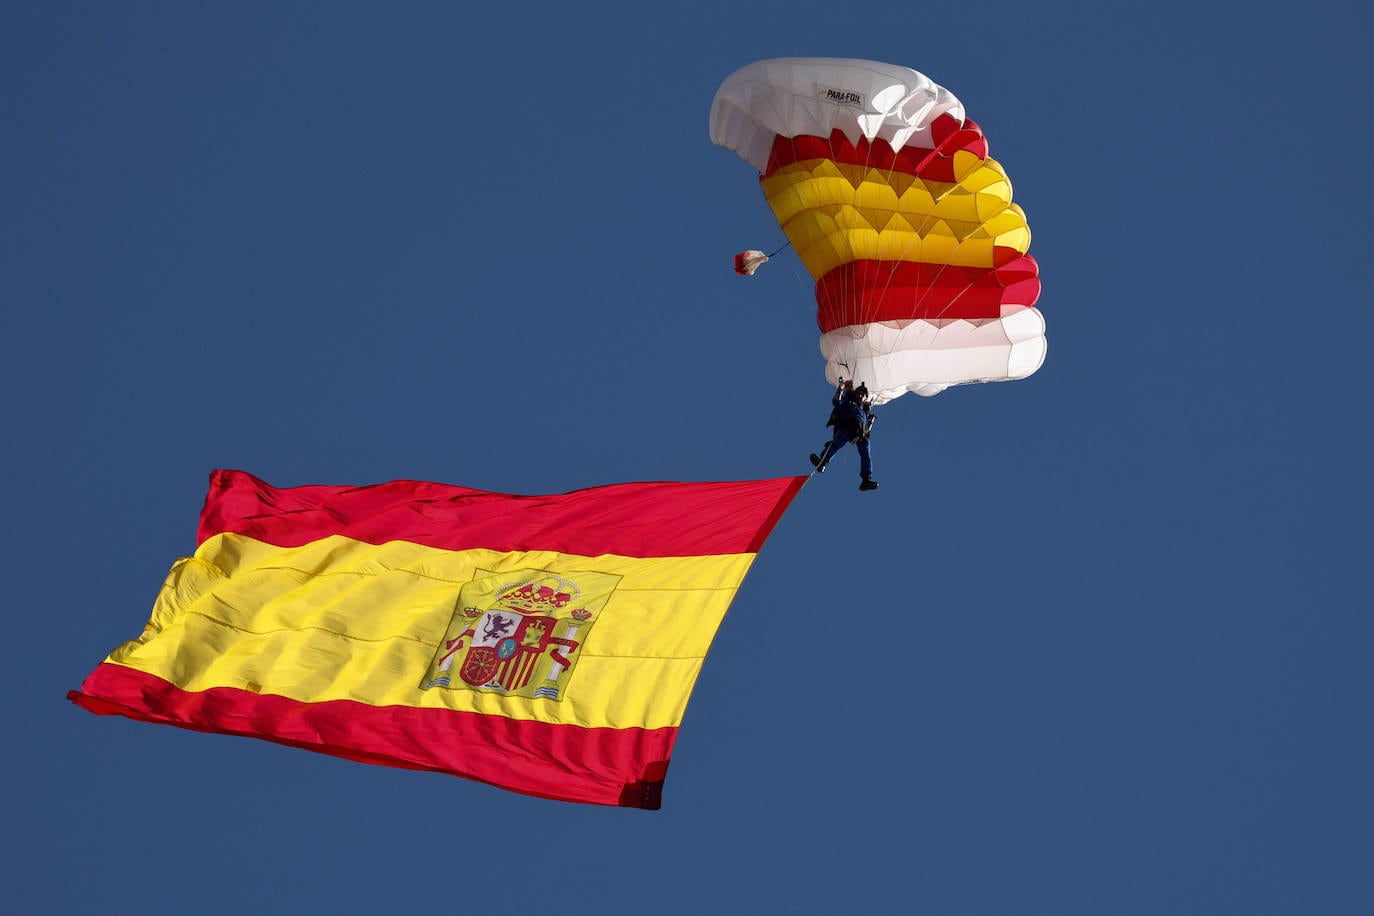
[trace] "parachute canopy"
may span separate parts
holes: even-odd
[[[750,249],[739,253],[734,258],[735,270],[737,274],[752,276],[761,265],[770,259],[768,255],[762,251]]]
[[[727,77],[716,93],[710,116],[711,141],[735,152],[758,170],[763,191],[782,229],[816,283],[817,316],[828,381],[855,379],[865,382],[879,404],[909,391],[930,396],[954,384],[1024,378],[1040,367],[1046,355],[1045,324],[1035,305],[1040,292],[1037,263],[1027,252],[1031,238],[1024,211],[1012,201],[1012,186],[1001,165],[989,157],[987,140],[953,94],[912,69],[883,63],[836,58],[782,58],[751,63]]]

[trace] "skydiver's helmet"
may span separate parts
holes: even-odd
[[[870,396],[865,384],[861,382],[857,387],[849,389],[846,393],[853,399],[860,402],[867,401]]]

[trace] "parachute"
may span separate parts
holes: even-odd
[[[827,380],[856,379],[866,383],[877,405],[911,391],[929,397],[952,385],[1025,378],[1042,366],[1046,354],[1045,321],[1035,306],[1041,288],[1036,261],[1027,253],[1031,236],[1023,210],[1011,200],[1013,187],[1001,165],[989,157],[987,140],[953,94],[912,69],[878,62],[828,58],[785,58],[753,62],[727,77],[716,93],[710,115],[711,141],[738,154],[757,169],[765,198],[814,282]]]
[[[760,266],[770,260],[769,256],[762,251],[750,249],[739,253],[734,257],[735,273],[752,276]]]

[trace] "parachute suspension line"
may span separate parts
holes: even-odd
[[[935,269],[931,285],[938,281],[951,265],[945,261],[929,262],[911,256],[913,249],[919,249],[937,218],[936,207],[949,195],[960,189],[960,182],[954,181],[932,199],[932,207],[919,224],[912,226],[909,238],[899,254],[887,252],[888,256],[878,259],[888,263],[879,283],[871,292],[875,294],[862,300],[858,297],[859,280],[856,273],[849,278],[845,292],[848,302],[864,302],[850,317],[854,324],[873,324],[878,317],[877,303],[885,298],[890,291],[903,264],[909,261],[923,263]],[[880,171],[885,175],[887,186],[892,187],[892,178],[898,172],[895,154],[888,166],[875,165],[873,158],[875,147],[870,143],[867,158],[861,167],[866,171],[857,178],[861,182],[866,179],[868,170]],[[874,230],[879,252],[886,252],[882,242],[884,234],[896,231],[887,226],[875,226]],[[915,305],[921,305],[929,294],[929,290],[918,290]],[[883,355],[889,355],[897,348],[895,333],[893,343],[880,349]],[[932,333],[938,339],[943,329],[933,324]],[[926,157],[928,161],[939,153],[938,147]],[[913,175],[914,179],[925,185],[925,180]],[[938,323],[940,316],[934,316],[931,320]]]
[[[922,242],[937,219],[936,209],[947,197],[959,191],[962,186],[962,180],[956,176],[956,180],[952,182],[937,195],[932,196],[932,208],[919,225],[913,227],[912,245],[917,245]],[[927,289],[920,292],[915,303],[918,307],[924,305],[926,299],[938,284],[946,270],[952,266],[952,259],[941,258],[938,263],[922,259],[921,263],[935,268]],[[930,330],[932,345],[944,335],[945,327],[940,322],[944,319],[944,314],[966,290],[960,290],[949,303],[942,307],[940,314],[921,319],[930,325]],[[938,146],[926,158],[926,162],[939,154]],[[889,274],[889,285],[897,270],[895,261],[893,267]],[[955,246],[963,245],[962,240]]]
[[[956,180],[931,201],[933,205],[920,224],[911,226],[910,236],[900,254],[879,259],[889,262],[878,286],[873,290],[874,295],[866,300],[853,316],[855,324],[872,324],[878,317],[877,305],[891,290],[903,262],[921,260],[910,256],[914,247],[918,250],[937,217],[935,207],[948,195],[956,191],[960,185]],[[870,144],[867,158],[862,167],[866,170],[881,171],[886,177],[887,186],[892,187],[892,178],[898,172],[896,155],[892,156],[888,166],[875,165],[873,161],[874,145]],[[852,275],[845,292],[851,302],[858,301],[858,275]],[[938,263],[920,261],[936,269],[933,280],[937,282],[950,265],[942,261]],[[885,251],[882,241],[885,232],[895,231],[886,226],[882,227],[874,226],[879,252]],[[897,346],[895,333],[894,342],[880,351],[889,356]],[[917,306],[927,297],[929,291],[918,291]],[[937,338],[943,330],[935,325],[933,332]],[[926,160],[938,155],[938,148],[931,151]],[[925,181],[913,174],[914,179],[925,185]],[[858,178],[862,181],[867,177],[866,172]]]
[[[862,296],[861,282],[858,270],[850,270],[848,275],[844,292],[847,301],[857,304],[854,311],[849,317],[851,325],[870,325],[877,316],[875,302],[877,298],[866,298]],[[862,163],[856,166],[863,170],[854,176],[856,190],[869,180],[869,172],[880,170],[874,161],[878,137],[871,138],[863,137],[868,141],[865,148],[865,157]],[[856,377],[857,368],[844,364],[848,378],[857,383],[865,383],[877,380],[873,378],[860,379]],[[853,255],[853,241],[851,237],[847,242],[850,247],[850,263],[857,263]],[[881,239],[882,230],[879,226],[872,226],[876,238]],[[856,204],[849,205],[855,208],[855,217],[861,216]]]
[[[851,275],[846,277],[844,288],[836,290],[833,283],[829,286],[830,293],[826,298],[832,308],[838,295],[839,303],[855,303],[856,283]],[[848,180],[845,166],[841,164],[842,160],[841,152],[835,141],[835,130],[822,138],[829,152],[829,160],[838,171],[843,179]],[[863,316],[850,311],[851,306],[846,306],[839,314],[840,326],[863,324]],[[852,245],[847,237],[836,237],[835,244],[843,244],[846,249],[846,262],[852,262],[853,256]],[[820,290],[820,276],[814,276],[812,288],[816,307],[820,309],[821,303],[816,293]],[[853,378],[853,368],[846,363],[836,362],[844,371],[844,377]],[[841,204],[832,218],[842,218],[844,209],[848,204]],[[839,236],[838,225],[830,227],[830,232]],[[827,364],[832,361],[826,357]],[[796,138],[791,141],[796,144]]]
[[[836,244],[847,250],[853,262],[855,231],[873,231],[878,252],[887,255],[879,258],[880,272],[867,277],[867,295],[862,295],[860,272],[852,269],[846,275],[841,289],[831,285],[832,299],[840,297],[850,306],[842,311],[842,320],[849,325],[871,325],[879,318],[878,303],[887,299],[905,262],[919,262],[931,271],[930,284],[913,290],[915,307],[922,306],[933,294],[933,289],[954,264],[948,259],[922,260],[923,242],[939,218],[937,208],[947,197],[967,191],[957,178],[932,196],[932,206],[910,230],[900,250],[890,250],[884,246],[896,240],[891,233],[903,231],[889,224],[880,224],[880,216],[863,220],[854,202],[842,204],[835,214],[836,224],[830,228],[837,235]],[[877,154],[880,138],[874,137],[868,145],[865,160],[840,167],[851,184],[862,185],[872,172],[875,181],[884,176],[886,185],[891,188],[899,171],[895,154],[885,164]],[[969,290],[961,290],[936,314],[922,320],[931,324],[929,333],[937,340],[944,334],[942,317]],[[839,163],[842,159],[833,133],[824,139],[832,161]],[[889,335],[892,342],[878,347],[874,355],[889,355],[897,349],[898,334]],[[865,382],[874,380],[855,378],[856,366],[838,363],[846,377]],[[796,136],[784,140],[793,146],[793,162],[800,159]],[[933,160],[942,152],[939,144],[927,154],[926,160]],[[770,254],[770,258],[791,246],[791,238]],[[933,190],[925,180],[912,176],[928,190]],[[807,278],[797,274],[799,283],[808,287]],[[956,249],[968,240],[956,241]]]
[[[778,226],[783,235],[783,243],[775,249],[765,253],[765,259],[770,260],[793,245],[787,234],[787,230],[785,226]],[[764,206],[770,218],[775,216],[770,206],[764,200]],[[792,267],[794,277],[798,276],[795,261]],[[799,282],[804,288],[806,285],[799,277]]]
[[[894,231],[890,226],[875,227],[876,240],[879,252],[889,256],[880,258],[879,263],[885,260],[889,262],[881,282],[863,316],[863,323],[871,324],[878,318],[878,308],[877,303],[886,299],[893,286],[896,275],[904,262],[908,261],[913,247],[919,245],[924,232],[929,223],[929,214],[922,226],[912,226],[910,237],[899,255],[894,256],[885,249],[883,239],[885,233],[889,235]],[[887,187],[893,187],[893,177],[898,174],[896,150],[893,148],[889,166],[883,170]],[[893,334],[893,343],[881,348],[881,355],[890,356],[896,347],[897,334]],[[875,167],[870,162],[865,165],[871,169]],[[870,157],[874,146],[870,144]]]
[[[892,267],[888,271],[882,290],[883,295],[878,298],[884,298],[891,288],[900,263],[910,251],[911,245],[919,243],[920,235],[913,226],[913,237],[906,247],[903,252],[903,258],[893,261]],[[898,172],[896,151],[894,149],[890,160],[891,164],[887,171],[886,176],[888,187],[892,186],[892,179]]]
[[[807,292],[811,292],[814,288],[814,283],[807,272],[805,264],[801,264],[801,272],[798,271],[797,265],[800,260],[800,251],[798,260],[791,262],[791,270],[795,281],[803,292],[803,301]],[[770,259],[793,245],[786,226],[779,222],[779,226],[783,234],[784,240],[783,244],[774,251],[767,254]],[[792,160],[797,160],[797,142],[795,137],[788,137],[786,141],[792,145]],[[770,216],[777,217],[768,204]]]
[[[809,298],[814,305],[815,299],[815,281],[811,276],[799,250],[797,259],[789,259],[789,264],[793,278],[802,294],[803,303]],[[767,255],[770,259],[793,245],[787,226],[775,219],[784,236],[783,244]],[[786,142],[791,145],[791,158],[793,162],[799,161],[797,142],[796,137],[786,137]],[[770,215],[776,218],[777,214],[772,209],[771,204],[765,203]],[[775,136],[774,143],[784,138]],[[764,176],[760,174],[761,183]],[[769,167],[774,164],[770,160]]]

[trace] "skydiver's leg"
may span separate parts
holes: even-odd
[[[832,439],[827,451],[826,459],[827,461],[840,451],[850,440],[850,434],[848,430],[836,427]]]
[[[872,478],[873,470],[869,442],[867,438],[861,437],[856,440],[856,447],[860,456],[860,476],[864,479]]]
[[[819,456],[812,456],[812,463],[816,470],[823,473],[828,461],[850,440],[847,432],[837,428],[832,439],[823,449]]]

